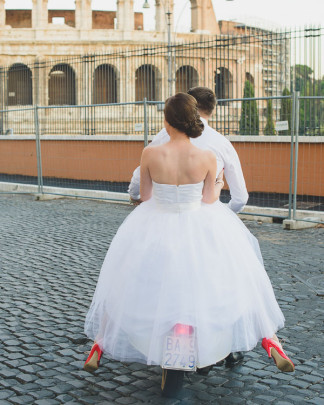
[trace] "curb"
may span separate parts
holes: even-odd
[[[18,183],[0,182],[0,193],[19,193],[34,194],[37,200],[41,201],[67,197],[70,198],[86,198],[100,200],[108,202],[121,203],[130,203],[128,193],[94,190],[79,189],[73,188],[72,189],[66,188],[43,186],[43,193],[38,193],[38,186]],[[266,223],[273,223],[275,218],[282,220],[284,229],[294,230],[315,227],[322,222],[324,223],[324,212],[315,211],[299,210],[296,213],[296,219],[288,219],[288,209],[284,208],[276,208],[252,206],[246,206],[243,211],[238,214],[241,219],[259,221]]]

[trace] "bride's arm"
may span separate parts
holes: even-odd
[[[206,152],[208,161],[208,171],[204,182],[203,193],[202,191],[203,196],[202,201],[209,204],[214,203],[219,198],[221,190],[225,183],[222,181],[222,176],[223,172],[222,171],[215,185],[216,179],[217,163],[215,155],[211,152]]]
[[[152,179],[150,175],[149,168],[149,164],[150,160],[151,152],[150,148],[145,148],[142,153],[141,161],[140,166],[140,191],[141,201],[146,201],[150,199],[152,195]]]

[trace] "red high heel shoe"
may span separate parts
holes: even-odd
[[[278,369],[284,372],[292,372],[296,369],[293,363],[285,353],[280,343],[273,339],[269,339],[265,338],[262,341],[262,347],[267,351],[269,358],[273,357],[274,360]]]
[[[99,343],[95,343],[92,348],[90,353],[83,367],[84,370],[89,372],[93,372],[97,370],[99,367],[99,365],[100,359],[103,353],[98,344]]]

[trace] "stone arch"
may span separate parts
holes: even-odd
[[[9,106],[16,105],[32,105],[33,102],[32,97],[32,74],[31,70],[27,65],[20,63],[15,63],[9,68],[8,73],[7,99],[7,103]]]
[[[231,72],[227,68],[223,67],[219,67],[215,72],[215,92],[217,99],[229,99],[233,98],[233,77]],[[217,103],[220,105],[225,105],[227,101],[221,101]]]
[[[251,73],[247,72],[245,74],[245,80],[248,81],[254,86],[254,78]]]
[[[49,74],[48,91],[48,105],[76,105],[76,92],[75,73],[73,69],[70,65],[63,63],[54,66],[51,70]]]
[[[196,69],[189,65],[182,65],[176,72],[176,93],[179,92],[187,92],[190,88],[198,86],[199,79],[198,77],[198,73]]]
[[[93,104],[118,103],[118,73],[116,67],[112,65],[108,64],[102,64],[97,66],[94,72],[93,83]]]
[[[160,73],[157,67],[153,65],[149,64],[146,64],[139,66],[135,73],[135,101],[142,101],[146,97],[148,101],[155,101],[159,100],[160,94],[161,93],[160,88],[161,79],[160,77]]]

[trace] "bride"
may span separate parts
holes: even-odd
[[[111,244],[104,261],[90,308],[85,321],[85,334],[95,341],[84,368],[91,371],[97,369],[102,352],[114,359],[129,362],[134,361],[152,365],[161,365],[163,340],[175,324],[192,325],[195,329],[197,353],[197,367],[202,368],[220,361],[232,352],[252,350],[262,338],[262,345],[281,371],[294,371],[294,365],[284,352],[275,334],[284,324],[284,317],[277,303],[268,276],[247,235],[247,229],[235,214],[218,200],[223,185],[222,174],[216,179],[216,158],[212,152],[198,149],[189,140],[202,135],[203,125],[198,114],[196,100],[188,94],[179,93],[165,101],[165,127],[171,139],[165,144],[144,149],[141,160],[141,178],[140,193],[143,203],[131,213],[120,227]]]

